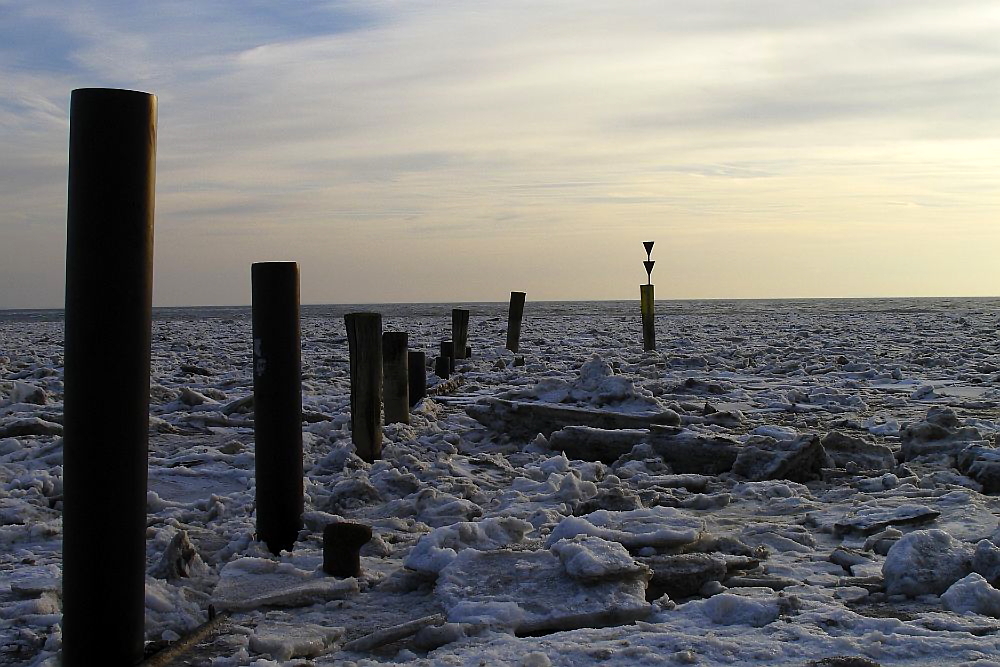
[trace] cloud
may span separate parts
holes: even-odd
[[[170,290],[182,272],[215,273],[212,256],[247,264],[266,249],[325,265],[328,284],[350,282],[338,266],[353,266],[352,249],[371,249],[383,236],[396,238],[386,262],[404,262],[408,242],[424,250],[435,244],[482,254],[480,263],[499,274],[512,269],[491,258],[504,244],[521,244],[521,268],[606,236],[645,238],[651,233],[723,239],[729,234],[822,241],[833,228],[886,229],[892,216],[922,224],[925,217],[962,211],[966,231],[982,223],[996,204],[1000,51],[995,38],[1000,14],[988,1],[854,0],[832,3],[773,0],[573,2],[399,1],[302,3],[288,6],[265,2],[85,3],[0,4],[0,21],[16,39],[0,46],[0,128],[7,158],[0,170],[0,224],[61,225],[64,218],[66,117],[70,89],[84,85],[148,89],[160,97],[157,246],[172,265],[158,266],[158,293],[189,299],[190,288]],[[451,282],[432,273],[425,278],[429,294],[443,294]],[[356,300],[333,288],[323,300]],[[215,300],[225,300],[224,279]]]

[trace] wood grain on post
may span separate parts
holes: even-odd
[[[409,393],[408,370],[409,363],[408,356],[408,336],[406,332],[384,332],[382,336],[383,398],[384,404],[385,423],[409,423]]]
[[[411,408],[426,396],[426,354],[422,351],[408,351],[408,388],[409,404]]]
[[[640,285],[642,322],[643,340],[644,351],[652,351],[656,349],[655,336],[654,295],[654,287],[651,283],[644,285]]]
[[[506,349],[515,353],[519,351],[519,342],[526,292],[511,292],[509,306],[507,332]]]
[[[381,411],[382,403],[382,319],[380,313],[351,313],[345,315],[350,357],[352,439],[359,457],[370,463],[381,457],[382,445]]]
[[[452,339],[454,346],[454,359],[466,359],[466,350],[468,334],[469,318],[469,310],[456,308],[452,310]]]

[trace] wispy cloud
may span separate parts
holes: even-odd
[[[831,234],[856,233],[861,254],[895,272],[902,269],[874,249],[891,245],[899,224],[961,234],[987,225],[998,205],[1000,77],[1000,11],[988,0],[931,1],[849,0],[833,3],[768,0],[573,2],[402,1],[293,3],[247,2],[102,3],[41,1],[0,3],[0,23],[13,38],[0,45],[0,136],[6,156],[0,170],[0,235],[21,224],[58,246],[64,217],[66,117],[69,90],[85,85],[146,89],[160,96],[156,297],[162,302],[242,300],[245,290],[241,267],[269,252],[302,260],[325,286],[310,293],[322,301],[396,300],[503,296],[503,281],[534,274],[533,289],[552,297],[597,298],[632,295],[619,278],[635,262],[637,242],[653,235],[689,244],[684,258],[657,266],[683,296],[726,296],[731,285],[768,295],[789,281],[776,257],[798,255],[835,262]],[[413,268],[419,279],[357,281],[358,255],[377,248],[383,265]],[[536,268],[565,252],[575,252],[595,279],[554,278]],[[490,281],[454,280],[455,254],[471,254],[471,269],[494,276]],[[932,233],[905,247],[925,260],[938,252]],[[750,244],[770,259],[754,264],[739,258]],[[828,287],[805,277],[799,295]],[[0,242],[0,264],[21,252]],[[416,250],[428,253],[418,268],[409,257]],[[973,287],[946,276],[955,291]]]

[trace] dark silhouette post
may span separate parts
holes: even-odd
[[[469,320],[469,310],[456,308],[452,310],[452,324],[453,358],[457,360],[467,358],[466,354]]]
[[[424,351],[408,351],[408,388],[409,406],[413,407],[426,396],[426,356]]]
[[[304,505],[303,486],[303,461],[301,401],[301,370],[299,304],[299,272],[296,262],[262,262],[252,264],[252,314],[254,418],[257,536],[273,554],[292,549],[301,526]]]
[[[384,332],[382,336],[382,357],[383,379],[384,411],[386,423],[409,423],[409,381],[408,336],[406,332]]]
[[[506,345],[506,349],[515,353],[519,351],[519,342],[524,305],[525,305],[526,292],[511,292],[509,306]]]
[[[147,462],[157,98],[144,92],[108,89],[80,89],[72,91],[70,114],[65,312],[63,574],[62,665],[73,667],[101,664],[114,667],[135,664],[142,659],[144,646]],[[105,419],[107,386],[114,386],[119,396],[113,420]]]
[[[654,293],[654,287],[651,283],[651,274],[655,261],[650,260],[650,255],[654,242],[646,240],[643,244],[647,253],[647,259],[643,262],[647,273],[648,283],[640,286],[641,305],[643,340],[644,351],[652,351],[656,349],[655,338]]]
[[[440,378],[446,380],[450,377],[450,367],[453,361],[452,359],[443,355],[441,355],[435,358],[435,374]]]
[[[360,558],[360,549],[373,538],[373,530],[369,525],[352,522],[340,522],[326,525],[323,534],[323,571],[333,576],[340,577],[359,577],[362,573]]]
[[[451,372],[455,370],[455,349],[453,341],[449,340],[441,341],[439,349],[440,351],[440,357],[446,358],[448,361],[448,371]]]
[[[382,319],[380,313],[350,313],[345,316],[350,358],[352,439],[359,457],[370,463],[381,457],[382,443]]]

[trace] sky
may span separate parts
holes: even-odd
[[[250,303],[250,263],[277,259],[300,262],[302,303],[452,302],[505,301],[512,290],[526,291],[529,300],[636,299],[645,276],[643,241],[652,240],[657,299],[999,295],[1000,284],[1000,5],[993,0],[374,0],[285,3],[249,0],[147,2],[0,0],[0,308],[59,308],[64,299],[68,108],[73,88],[104,87],[143,90],[159,97],[153,305],[222,305]]]

